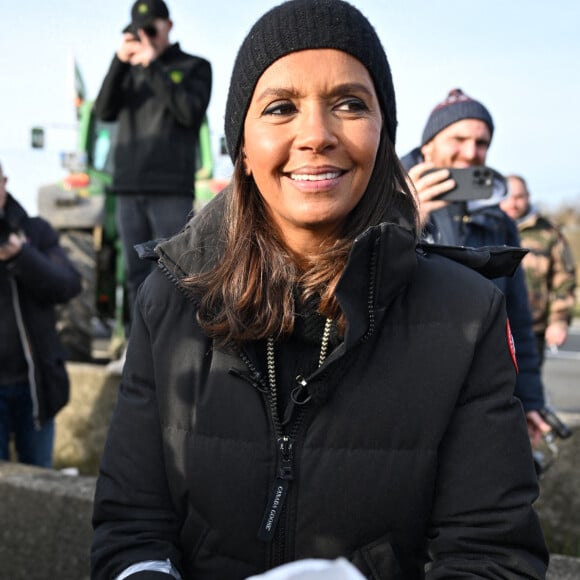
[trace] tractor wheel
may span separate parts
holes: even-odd
[[[67,361],[90,362],[92,359],[93,321],[97,316],[96,301],[96,254],[93,239],[92,232],[84,230],[68,230],[60,232],[60,244],[65,250],[68,256],[81,276],[82,282],[82,289],[80,294],[66,303],[57,306],[57,327],[60,338],[67,352]]]

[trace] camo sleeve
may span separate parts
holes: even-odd
[[[575,296],[576,280],[575,261],[570,247],[562,232],[556,229],[557,236],[556,241],[551,250],[552,266],[550,291],[551,295],[548,324],[558,321],[563,321],[570,322],[575,304]]]
[[[537,217],[533,223],[529,223],[520,228],[522,246],[529,250],[522,263],[525,272],[530,304],[535,332],[543,332],[547,325],[560,321],[569,323],[575,303],[575,292],[576,282],[575,261],[568,243],[561,230],[544,217]]]

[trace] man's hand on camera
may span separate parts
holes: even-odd
[[[131,57],[130,61],[131,65],[135,66],[139,65],[146,67],[154,60],[156,59],[159,53],[154,44],[154,40],[147,35],[143,29],[139,29],[138,32],[139,40],[137,43],[137,49]]]
[[[0,245],[0,261],[6,261],[11,259],[15,257],[21,251],[23,244],[22,239],[15,233],[11,233],[8,238],[8,240],[4,244]]]
[[[130,63],[133,65],[140,65],[147,68],[151,62],[157,59],[162,52],[167,48],[168,36],[171,25],[170,21],[162,19],[157,19],[155,23],[145,28],[138,29],[137,33],[139,38],[138,47],[135,53],[131,58]]]
[[[122,42],[117,52],[117,57],[123,62],[127,63],[131,63],[132,58],[140,47],[140,42],[131,32],[127,32],[123,34]]]
[[[455,185],[454,180],[449,178],[449,172],[446,168],[426,174],[425,172],[436,167],[432,162],[422,162],[411,168],[408,173],[411,188],[416,192],[417,199],[419,206],[420,220],[422,227],[429,221],[431,212],[438,210],[448,205],[449,202],[436,199],[439,195],[452,189]]]

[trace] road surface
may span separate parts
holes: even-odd
[[[564,413],[580,413],[580,320],[576,319],[570,328],[568,339],[564,345],[556,351],[547,351],[544,366],[543,376],[546,394],[548,402],[556,411]]]

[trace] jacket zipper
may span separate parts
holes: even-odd
[[[246,373],[232,367],[228,372],[247,381],[262,394],[265,399],[271,422],[273,426],[277,449],[277,463],[276,476],[272,485],[262,522],[258,531],[258,538],[265,542],[272,542],[278,529],[278,540],[272,548],[274,566],[284,562],[285,540],[285,531],[284,527],[278,527],[280,516],[285,505],[290,483],[294,478],[294,445],[297,434],[305,414],[309,398],[301,404],[295,420],[288,432],[284,432],[278,413],[277,402],[278,393],[275,384],[272,389],[244,351],[240,351],[239,356],[250,372]],[[162,261],[158,261],[158,265],[167,277],[177,285],[188,298],[193,299],[180,285],[177,278]],[[304,390],[309,382],[302,377],[297,377],[299,387]]]
[[[257,535],[259,539],[267,543],[272,543],[272,567],[283,563],[285,547],[285,527],[280,520],[290,487],[295,475],[294,455],[296,438],[306,412],[306,405],[308,400],[300,406],[295,418],[288,430],[284,430],[278,411],[278,394],[276,386],[270,387],[245,353],[240,351],[240,357],[249,369],[250,373],[244,373],[230,368],[230,372],[248,381],[264,396],[273,428],[276,445],[276,469],[262,520]],[[307,381],[300,376],[300,384],[302,388],[306,387]]]
[[[281,514],[284,508],[290,484],[294,479],[294,447],[297,433],[302,422],[306,409],[301,407],[290,431],[286,433],[282,431],[276,409],[275,416],[272,407],[272,395],[268,396],[270,402],[271,415],[278,426],[275,430],[277,453],[277,466],[275,479],[271,486],[269,497],[258,533],[258,538],[263,541],[270,542],[274,539],[277,528],[282,538],[284,535],[284,527],[278,528]],[[279,554],[283,553],[283,546],[279,546]]]

